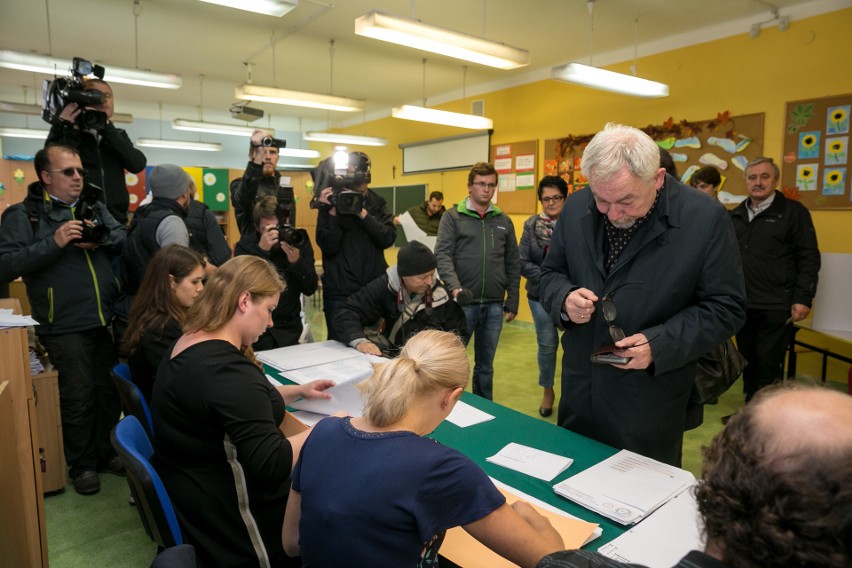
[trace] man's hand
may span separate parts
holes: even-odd
[[[645,335],[641,333],[637,333],[615,343],[615,345],[618,349],[614,351],[615,355],[631,358],[626,364],[614,364],[613,366],[623,369],[646,369],[653,361],[653,357],[650,345]]]
[[[515,318],[517,314],[516,312],[504,311],[504,315],[506,323],[513,321]]]
[[[806,318],[810,311],[810,309],[808,306],[801,304],[793,304],[791,307],[791,321],[792,323],[800,321]]]
[[[328,187],[321,190],[318,198],[319,202],[324,204],[330,207],[329,212],[332,216],[336,216],[337,212],[335,207],[331,207],[330,200],[333,191],[331,187]]]
[[[570,293],[565,299],[563,306],[563,311],[572,323],[579,324],[589,323],[591,315],[595,310],[595,302],[599,301],[595,293],[585,288],[578,288]]]
[[[288,260],[289,264],[294,264],[298,261],[300,257],[300,253],[299,249],[283,241],[282,241],[280,245]]]
[[[72,220],[62,224],[55,232],[53,236],[56,243],[60,248],[64,248],[70,243],[82,237],[83,222],[78,220]],[[95,248],[93,247],[81,247],[84,248]],[[84,243],[87,244],[95,244],[93,243]]]
[[[382,356],[382,353],[378,346],[370,341],[364,341],[357,344],[355,348],[360,352],[371,355]]]
[[[400,225],[399,216],[394,216],[392,220],[393,224],[396,225]]]
[[[279,233],[274,225],[270,225],[261,233],[258,245],[263,251],[268,252],[279,242]]]
[[[73,124],[74,128],[78,128],[76,121],[82,110],[76,103],[70,103],[64,107],[59,116],[60,120],[67,123]]]
[[[366,218],[368,214],[367,210],[365,208],[361,208],[363,209],[359,212],[359,216],[362,220]]]

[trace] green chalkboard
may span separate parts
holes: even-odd
[[[386,200],[390,213],[395,216],[404,213],[410,208],[420,204],[426,199],[428,188],[427,184],[418,184],[420,185],[373,187],[369,188],[375,192]],[[399,248],[407,242],[403,231],[399,227],[397,233],[397,237],[394,245]]]

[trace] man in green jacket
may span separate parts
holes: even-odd
[[[513,224],[510,218],[491,202],[497,187],[497,172],[491,164],[479,162],[473,166],[468,177],[469,196],[444,214],[440,224],[435,251],[439,275],[465,311],[468,332],[467,342],[475,335],[474,354],[473,393],[492,400],[493,364],[504,315],[508,323],[517,315],[519,301],[520,263],[517,241]]]
[[[425,232],[427,236],[437,236],[441,219],[446,210],[443,204],[443,193],[439,191],[432,191],[429,196],[428,199],[421,204],[410,208],[406,211],[412,218],[418,227]],[[399,219],[397,215],[393,220],[394,224],[399,225]]]

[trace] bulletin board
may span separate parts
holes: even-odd
[[[511,214],[535,214],[537,207],[537,195],[536,191],[537,177],[537,162],[538,144],[537,140],[530,141],[491,145],[490,150],[490,161],[498,172],[498,188],[496,194],[497,205],[505,212]]]
[[[790,198],[797,199],[809,209],[852,209],[852,193],[850,189],[849,152],[850,130],[850,110],[852,106],[852,94],[790,102],[786,104],[784,150],[782,169],[783,192]]]
[[[732,116],[727,112],[722,112],[715,119],[696,121],[681,120],[677,122],[671,117],[663,123],[640,128],[671,154],[682,181],[688,183],[693,173],[705,165],[713,165],[719,170],[723,180],[718,199],[725,204],[736,204],[744,200],[747,195],[744,180],[744,168],[751,159],[762,155],[764,138],[764,113]],[[567,181],[570,193],[588,186],[588,181],[581,175],[580,164],[584,149],[594,134],[570,135],[563,138],[544,140],[544,175],[558,175]]]

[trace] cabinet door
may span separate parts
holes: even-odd
[[[43,481],[43,490],[45,494],[63,489],[66,483],[66,470],[64,458],[58,382],[58,374],[54,371],[38,374],[33,377],[40,446],[39,451]]]

